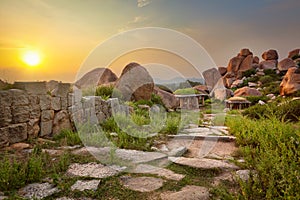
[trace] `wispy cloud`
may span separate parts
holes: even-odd
[[[120,32],[121,32],[134,28],[139,27],[144,25],[145,27],[145,24],[148,20],[148,18],[144,16],[135,16],[132,20],[128,21],[126,25],[118,30]]]
[[[140,8],[144,7],[145,6],[146,6],[151,3],[151,0],[137,0],[137,6]]]

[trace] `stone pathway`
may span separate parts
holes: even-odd
[[[161,197],[162,200],[208,200],[210,196],[208,188],[197,186],[184,186],[180,191],[176,192],[168,192],[162,193],[160,197]]]
[[[101,148],[91,147],[73,147],[61,148],[58,150],[43,150],[51,155],[56,155],[65,149],[67,149],[75,155],[86,155],[90,153],[100,160],[109,156],[113,156],[117,161],[117,165],[110,166],[103,164],[93,162],[84,164],[76,163],[71,164],[65,174],[70,177],[75,177],[79,179],[69,188],[72,191],[82,192],[86,190],[94,191],[101,187],[101,179],[119,175],[122,171],[126,174],[116,178],[122,186],[134,191],[143,192],[157,192],[158,189],[163,187],[166,182],[171,181],[181,182],[186,176],[185,174],[179,174],[165,168],[158,164],[161,162],[174,163],[180,166],[188,166],[193,168],[203,170],[218,169],[222,172],[217,176],[212,178],[212,186],[218,185],[222,180],[235,181],[237,177],[246,180],[249,176],[249,170],[241,170],[231,161],[234,159],[232,155],[238,149],[235,145],[235,137],[229,136],[227,128],[222,126],[214,126],[212,127],[197,127],[185,129],[177,135],[170,135],[166,142],[152,148],[156,152],[146,152],[134,150],[118,149],[113,150],[108,147]],[[209,188],[192,185],[186,185],[178,191],[165,191],[157,195],[164,200],[183,200],[206,199],[210,198]],[[19,194],[23,197],[31,199],[41,199],[60,191],[49,183],[37,183],[28,185],[20,190]],[[56,200],[72,200],[75,198],[61,197]],[[128,165],[125,163],[132,163],[135,165]],[[89,198],[76,198],[79,199],[91,199]]]
[[[149,177],[136,177],[124,176],[120,178],[123,185],[125,187],[135,191],[144,192],[149,192],[154,191],[162,187],[164,182],[164,180],[159,178]]]

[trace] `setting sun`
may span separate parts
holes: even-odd
[[[27,51],[23,54],[22,58],[23,62],[30,66],[35,66],[39,65],[41,61],[41,57],[39,52],[30,50],[31,51]]]

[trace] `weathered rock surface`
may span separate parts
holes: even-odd
[[[291,95],[298,91],[300,91],[300,69],[296,67],[291,67],[293,68],[289,68],[282,81],[280,85],[280,95],[284,96],[285,95]]]
[[[264,69],[264,70],[267,69],[271,69],[275,70],[277,66],[277,61],[275,60],[266,60],[268,61],[263,61],[259,63],[259,68]]]
[[[208,188],[197,186],[188,185],[188,186],[183,187],[180,191],[176,192],[168,192],[162,193],[160,197],[161,197],[162,200],[206,200],[210,199],[210,196]]]
[[[166,108],[173,109],[178,108],[179,106],[179,102],[174,95],[170,93],[160,89],[161,88],[155,87],[154,88],[154,93],[158,95],[162,100],[162,101],[166,107]]]
[[[252,69],[253,57],[253,55],[248,55],[242,62],[239,68],[239,72],[242,72]]]
[[[262,58],[267,61],[268,60],[277,60],[278,58],[278,54],[276,50],[272,49],[271,49],[267,51],[266,51],[262,54]]]
[[[81,191],[88,190],[97,190],[98,186],[100,182],[100,180],[86,180],[88,181],[77,180],[75,184],[71,186],[71,190],[77,190]]]
[[[203,158],[194,158],[178,157],[180,158],[173,157],[169,157],[169,160],[177,164],[184,165],[196,168],[205,169],[211,169],[215,168],[226,169],[237,169],[239,168],[235,165],[230,163],[223,160],[219,160]]]
[[[234,94],[235,97],[240,96],[262,96],[262,93],[256,89],[255,88],[251,88],[247,86],[246,87],[240,88],[235,91]]]
[[[221,77],[220,73],[219,73],[218,69],[214,68],[212,68],[207,70],[202,73],[205,80],[205,82],[208,88],[210,89],[214,88],[214,87],[217,83]]]
[[[114,169],[110,168],[112,167],[105,166],[101,164],[93,163],[81,164],[75,163],[70,165],[66,173],[67,175],[72,176],[86,177],[97,178],[104,178],[108,177],[113,176],[119,173],[119,172]]]
[[[93,86],[97,86],[103,84],[105,84],[116,81],[118,78],[110,69],[106,68],[96,68],[91,71],[87,72],[84,76],[75,82],[75,85],[79,88],[87,88]]]
[[[164,182],[165,181],[159,178],[149,177],[136,177],[124,176],[122,177],[121,178],[121,182],[125,187],[135,191],[144,192],[149,192],[154,191],[162,187]]]
[[[142,66],[137,63],[130,63],[124,68],[120,77],[116,82],[116,83],[115,87],[121,92],[125,100],[149,100],[151,99],[151,95],[153,92],[154,86],[154,82],[152,78],[146,69]]]
[[[295,56],[300,55],[300,49],[295,49],[291,51],[288,53],[288,58],[293,58]]]
[[[185,175],[174,173],[173,171],[166,169],[158,167],[152,165],[144,164],[138,164],[134,169],[129,172],[132,173],[147,174],[151,174],[156,175],[163,177],[164,177],[170,180],[174,180],[178,181],[182,180],[185,176]]]
[[[222,77],[223,76],[227,73],[227,68],[225,67],[218,67],[218,70]]]
[[[46,197],[50,196],[55,193],[59,192],[59,190],[60,189],[54,188],[54,186],[48,183],[34,183],[29,185],[19,190],[18,194],[25,198],[30,199],[42,199]]]
[[[62,110],[55,114],[55,116],[53,122],[53,131],[52,129],[53,135],[60,133],[63,130],[72,130],[72,126],[71,124],[69,115],[67,111],[66,110]]]
[[[290,58],[286,58],[282,60],[278,63],[278,70],[281,71],[286,71],[290,68],[292,67],[296,67],[296,65],[294,61]]]

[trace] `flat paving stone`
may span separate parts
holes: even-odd
[[[73,191],[76,190],[82,191],[87,190],[97,190],[98,186],[100,182],[100,180],[90,180],[86,181],[78,180],[75,184],[71,186],[71,190]]]
[[[123,185],[125,187],[132,190],[142,192],[149,192],[154,191],[162,187],[164,182],[164,180],[159,178],[149,177],[136,177],[124,176],[122,177],[121,178],[121,182]]]
[[[104,178],[108,177],[113,176],[119,173],[121,171],[118,171],[110,167],[95,163],[91,163],[83,164],[75,163],[70,165],[66,173],[67,175],[72,176],[84,177],[99,178]]]
[[[59,192],[59,190],[49,183],[35,183],[28,185],[18,191],[19,195],[25,198],[30,199],[42,199],[46,197],[50,196],[55,193]]]
[[[132,172],[130,173],[145,174],[150,174],[157,175],[163,177],[167,178],[166,179],[178,181],[182,180],[185,176],[186,175],[178,174],[170,170],[154,166],[145,164],[140,164],[136,166],[136,168],[129,172]]]
[[[162,200],[206,200],[210,199],[210,196],[208,188],[197,186],[186,186],[177,192],[168,192],[162,193],[160,197],[161,197]]]
[[[138,164],[145,163],[167,159],[167,155],[165,153],[155,152],[147,152],[135,150],[120,149],[116,149],[114,153],[114,155],[116,158],[116,160],[122,160],[127,162],[128,163]],[[74,154],[83,154],[89,152],[101,160],[101,158],[106,158],[109,154],[110,156],[111,148],[107,147],[100,148],[94,147],[85,147],[80,149],[73,151]]]
[[[192,158],[178,157],[180,158],[173,157],[169,157],[169,160],[177,164],[184,165],[196,168],[207,169],[219,168],[222,169],[237,169],[239,168],[235,165],[227,162],[223,160],[217,160],[204,158],[198,159],[200,158]]]

